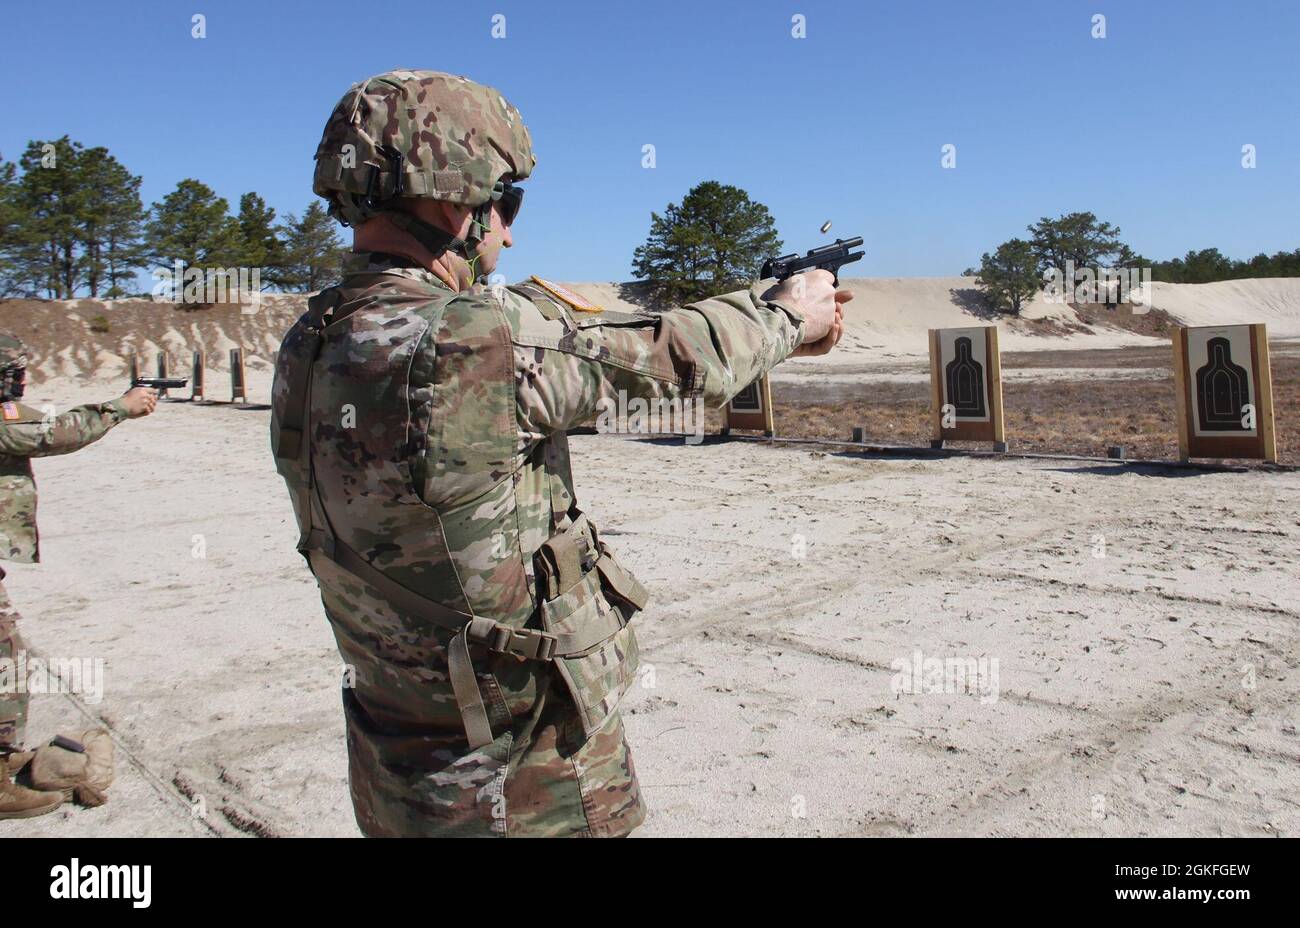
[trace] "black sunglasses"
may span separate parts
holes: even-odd
[[[507,180],[502,180],[497,182],[492,193],[492,200],[497,203],[502,222],[506,227],[510,226],[518,215],[522,202],[524,190]]]

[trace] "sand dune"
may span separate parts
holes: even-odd
[[[923,355],[927,352],[927,329],[979,325],[995,321],[1003,327],[1003,348],[1010,350],[1056,350],[1071,347],[1119,347],[1152,343],[1152,339],[1113,328],[1088,332],[1070,305],[1049,303],[1041,297],[1026,306],[1019,319],[992,315],[985,307],[971,277],[924,278],[844,278],[842,284],[855,292],[855,299],[846,306],[846,333],[837,353],[816,360],[816,366],[858,365],[876,359]],[[623,296],[634,291],[626,284],[576,282],[564,284],[606,309],[635,309]],[[1295,292],[1295,313],[1300,320],[1300,285]]]
[[[152,371],[158,351],[168,352],[174,371],[188,365],[191,350],[205,350],[210,370],[225,371],[228,349],[243,346],[250,375],[267,372],[283,333],[305,307],[305,294],[269,294],[258,307],[222,303],[196,310],[143,300],[108,301],[84,299],[61,301],[17,300],[0,302],[1,324],[25,340],[33,352],[36,378],[71,377],[106,379],[124,377],[133,353],[139,358],[143,369]],[[793,362],[792,370],[855,367],[925,356],[927,329],[999,323],[1003,351],[1090,349],[1162,344],[1167,340],[1127,331],[1123,326],[1084,322],[1070,305],[1050,303],[1041,296],[1027,305],[1020,318],[988,314],[970,277],[844,279],[857,295],[846,311],[847,332],[839,350],[826,358]],[[1182,322],[1194,325],[1265,322],[1273,338],[1300,338],[1300,277],[1228,281],[1201,285],[1154,284],[1152,304]],[[639,285],[608,282],[575,282],[565,284],[606,309],[632,310],[638,307]],[[98,316],[101,330],[92,330]]]
[[[24,340],[32,356],[31,370],[40,378],[69,377],[126,378],[132,355],[138,357],[142,372],[153,372],[157,353],[166,351],[174,373],[189,366],[191,351],[204,350],[209,370],[227,371],[229,348],[243,347],[246,365],[254,370],[268,369],[285,331],[305,308],[305,294],[265,295],[261,306],[222,304],[193,309],[145,300],[108,301],[85,299],[57,301],[11,300],[0,303],[2,326]]]
[[[1152,303],[1188,325],[1215,325],[1249,323],[1266,323],[1271,338],[1300,338],[1300,278],[1262,278],[1258,279],[1222,281],[1204,284],[1176,284],[1154,283]]]

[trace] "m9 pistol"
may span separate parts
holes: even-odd
[[[184,388],[189,382],[187,378],[146,378],[141,377],[133,379],[131,389],[142,387],[159,390],[176,389]]]
[[[838,275],[839,269],[845,264],[860,260],[866,251],[851,251],[863,244],[862,236],[848,239],[837,239],[834,243],[810,250],[804,255],[793,254],[767,259],[762,266],[759,279],[774,277],[779,281],[787,279],[794,274],[814,269],[821,269],[829,271],[834,275],[834,285],[839,286]]]

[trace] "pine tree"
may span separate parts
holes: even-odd
[[[149,259],[144,243],[144,233],[147,216],[140,195],[141,177],[130,175],[123,167],[110,188],[111,194],[104,205],[103,228],[103,257],[108,286],[106,297],[117,298],[128,295],[124,283],[134,280],[136,271],[148,265]]]
[[[80,143],[72,142],[67,135],[52,142],[31,140],[21,158],[22,176],[18,184],[17,200],[27,225],[27,247],[23,248],[25,273],[36,289],[43,289],[52,299],[66,299],[74,297],[83,269],[80,245],[80,220],[85,208],[86,192],[81,184],[79,160],[85,148]]]
[[[82,195],[78,208],[78,222],[83,249],[82,262],[85,281],[91,297],[99,296],[101,281],[108,279],[109,296],[119,296],[124,292],[120,284],[146,263],[139,247],[144,216],[139,194],[140,178],[132,175],[103,147],[83,151],[77,163]]]
[[[98,297],[102,281],[108,279],[111,295],[119,295],[121,282],[129,279],[142,262],[135,250],[140,234],[142,215],[138,194],[140,179],[130,174],[104,147],[87,148],[65,136],[55,141],[31,141],[21,159],[22,173],[19,177],[16,165],[0,163],[0,293],[34,295],[41,293],[56,299],[74,298],[82,289]]]
[[[285,290],[312,292],[320,290],[340,276],[342,260],[345,254],[344,245],[337,232],[335,222],[319,202],[313,202],[299,218],[290,213],[280,228],[285,257],[276,281]]]
[[[743,189],[708,180],[691,189],[680,204],[669,204],[662,216],[652,212],[649,239],[634,251],[633,273],[648,282],[651,300],[660,304],[681,304],[742,287],[756,278],[763,260],[780,252],[782,244],[775,231],[773,220],[766,206],[751,200]]]
[[[1043,280],[1038,270],[1039,262],[1031,243],[1021,239],[1013,239],[997,247],[993,255],[984,253],[976,282],[982,288],[991,306],[1018,315],[1024,303],[1042,288]]]
[[[1103,267],[1118,266],[1118,258],[1125,253],[1126,246],[1119,239],[1120,229],[1107,222],[1100,222],[1092,212],[1077,212],[1063,215],[1054,220],[1043,217],[1039,222],[1028,227],[1031,236],[1030,243],[1041,273],[1054,268],[1064,274],[1069,260],[1077,271],[1087,267],[1096,270]]]
[[[275,210],[267,206],[264,200],[253,191],[241,196],[239,213],[237,220],[240,235],[239,258],[238,264],[243,267],[263,269],[262,279],[265,283],[278,281],[285,258],[284,244],[279,237],[275,225]]]
[[[146,247],[154,259],[161,264],[170,265],[178,261],[186,267],[219,268],[239,265],[240,239],[238,222],[228,214],[228,202],[200,181],[190,178],[181,181],[175,190],[159,202],[153,204],[146,230]]]
[[[30,224],[20,197],[21,193],[16,163],[0,160],[0,298],[27,295],[33,291],[33,282],[30,276]]]

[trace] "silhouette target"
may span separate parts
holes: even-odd
[[[1274,462],[1278,460],[1267,328],[1264,323],[1221,326],[1176,327],[1173,343],[1180,459],[1185,461],[1198,457],[1221,458],[1256,458]],[[1254,411],[1249,424],[1242,424],[1247,405]]]
[[[1207,363],[1197,370],[1195,377],[1199,426],[1201,431],[1248,431],[1242,424],[1243,408],[1251,402],[1249,380],[1246,369],[1232,361],[1231,344],[1226,337],[1214,337],[1206,343]]]
[[[758,380],[738,392],[731,400],[731,408],[738,412],[760,412],[762,407],[758,391]]]
[[[948,400],[953,406],[957,418],[982,418],[986,417],[985,396],[985,379],[983,366],[972,357],[972,338],[961,336],[954,341],[956,356],[946,367],[945,374]]]
[[[997,450],[1005,450],[1005,437],[997,326],[929,329],[932,442],[955,441],[992,441]],[[943,413],[950,409],[951,420]]]
[[[760,430],[766,435],[771,436],[775,434],[773,413],[769,380],[766,373],[738,392],[727,405],[725,413],[724,434],[734,429]]]

